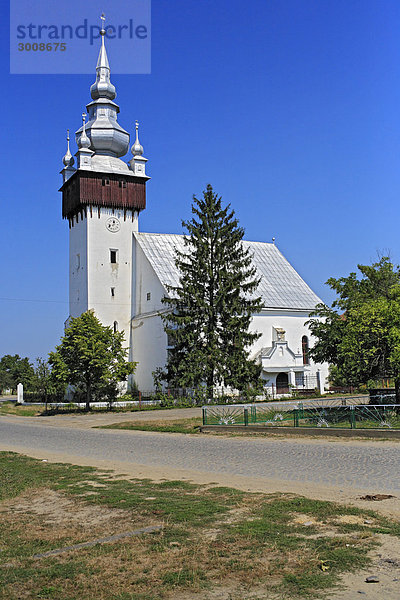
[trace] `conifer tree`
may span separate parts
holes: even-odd
[[[250,346],[261,334],[248,331],[252,315],[262,308],[261,298],[256,295],[259,280],[252,262],[251,252],[242,245],[244,229],[240,227],[230,204],[223,208],[221,200],[214,192],[212,186],[208,185],[201,199],[193,197],[192,219],[181,224],[188,231],[184,238],[185,251],[176,253],[176,265],[180,274],[179,286],[168,286],[169,297],[162,299],[170,310],[163,316],[165,332],[173,338],[173,347],[169,354],[166,375],[169,384],[178,387],[196,387],[206,384],[209,394],[213,394],[214,386],[223,385],[241,390],[260,384],[260,366],[249,358]]]

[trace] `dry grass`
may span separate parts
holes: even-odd
[[[121,480],[90,468],[44,463],[9,453],[0,454],[0,489],[3,499],[0,505],[0,546],[2,561],[0,572],[0,599],[5,600],[39,599],[74,600],[187,600],[236,600],[322,597],[335,583],[339,574],[366,564],[368,551],[373,545],[371,533],[377,530],[400,534],[400,528],[369,511],[285,495],[248,494],[227,488],[197,486],[182,482],[165,482],[157,484],[146,480]],[[163,524],[163,531],[41,559],[32,559],[34,554],[155,524]],[[321,570],[322,561],[330,567],[326,573]]]

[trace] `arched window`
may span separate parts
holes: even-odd
[[[302,340],[302,348],[303,364],[307,366],[310,362],[309,357],[309,346],[308,337],[303,335]]]
[[[116,321],[114,321],[113,326],[114,333],[116,333],[118,330],[118,322]]]

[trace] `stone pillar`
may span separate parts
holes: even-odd
[[[17,386],[17,403],[23,403],[23,384],[21,383],[20,382]]]

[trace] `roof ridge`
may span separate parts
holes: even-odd
[[[188,234],[180,233],[167,233],[145,232],[134,232],[139,234],[140,235],[162,236],[172,236],[187,237]],[[242,241],[247,243],[254,244],[259,244],[273,246],[277,247],[275,246],[277,245],[272,242],[268,242],[249,240],[243,239]]]
[[[145,235],[164,236],[178,236],[182,237],[186,234],[168,233],[162,233],[144,232],[135,232],[138,233],[140,235]]]

